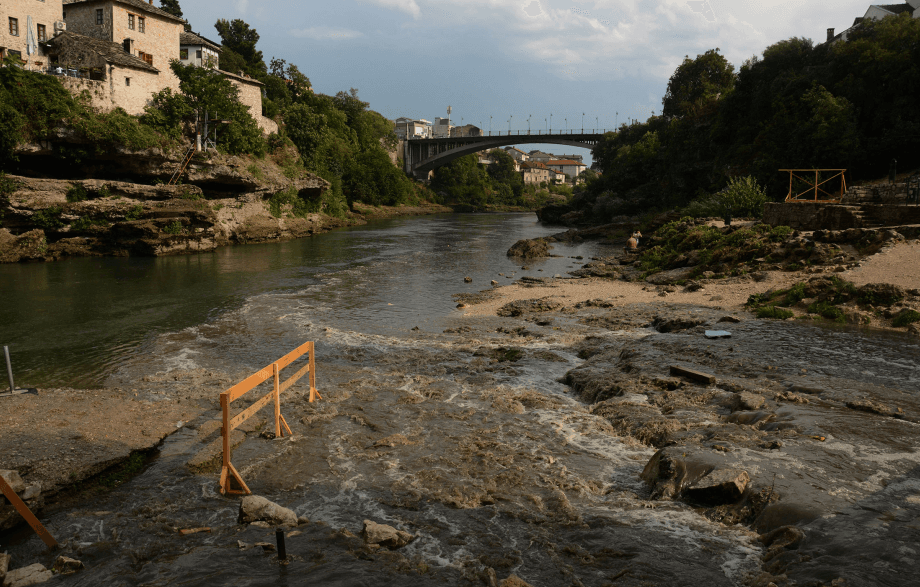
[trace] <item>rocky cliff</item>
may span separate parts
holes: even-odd
[[[103,179],[53,179],[7,175],[0,188],[0,262],[51,260],[71,256],[132,255],[155,256],[209,251],[226,244],[262,242],[307,236],[347,223],[320,213],[294,216],[290,204],[278,203],[271,205],[271,198],[281,192],[316,203],[330,184],[320,177],[304,172],[292,179],[284,175],[279,167],[269,160],[256,160],[212,154],[198,154],[189,166],[182,185],[165,185],[159,179],[170,174],[178,167],[178,161],[158,151],[122,153],[120,157],[91,163],[110,167],[101,175],[109,177],[122,175],[131,181]],[[30,144],[33,162],[43,147]]]

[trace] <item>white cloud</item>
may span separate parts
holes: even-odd
[[[238,12],[242,13],[246,13],[248,9],[249,4],[249,0],[236,0],[234,3],[236,8]]]
[[[291,36],[316,40],[345,40],[352,39],[363,36],[361,32],[349,29],[329,27],[310,27],[303,29],[293,29],[288,32]]]
[[[415,0],[361,0],[361,1],[378,5],[383,7],[408,13],[417,19],[421,16],[421,11]]]

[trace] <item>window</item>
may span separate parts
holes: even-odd
[[[102,25],[104,21],[103,16],[103,9],[96,9],[96,25]]]
[[[36,24],[37,34],[37,39],[39,42],[43,42],[47,40],[46,33],[46,26],[41,24]]]
[[[125,84],[126,86],[130,86],[131,79],[130,77],[126,77],[125,80]]]
[[[141,33],[145,33],[145,17],[138,17],[138,31]]]
[[[128,26],[129,30],[135,30],[135,15],[131,14],[128,14]]]
[[[19,36],[18,19],[10,17],[9,20],[9,34],[12,36]]]
[[[196,58],[200,60],[202,57],[202,50],[200,49],[196,51]]]
[[[146,53],[142,51],[138,51],[138,57],[147,63],[152,66],[153,64],[153,56],[150,54]]]
[[[188,48],[180,48],[180,60],[188,60],[188,54],[189,56]]]

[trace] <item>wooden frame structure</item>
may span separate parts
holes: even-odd
[[[789,172],[789,192],[784,200],[787,202],[803,202],[807,201],[831,203],[839,203],[842,199],[846,191],[845,173],[847,169],[780,169],[781,172]],[[839,196],[835,196],[819,187],[838,177],[841,177],[841,188]],[[793,178],[798,179],[808,184],[809,188],[797,195],[793,195]],[[832,176],[819,183],[819,172],[838,172]],[[797,175],[797,173],[810,173],[814,172],[814,181]],[[801,198],[802,195],[813,193],[814,198]],[[826,195],[830,198],[819,198],[818,191]]]
[[[29,508],[13,490],[11,486],[0,476],[0,491],[10,502],[16,510],[26,521],[49,548],[54,548],[58,547],[58,543],[36,517]]]
[[[222,494],[251,494],[250,490],[230,460],[231,456],[230,437],[231,432],[256,413],[269,402],[274,400],[275,436],[283,436],[285,429],[288,435],[292,433],[280,410],[280,394],[289,388],[305,374],[309,373],[310,403],[321,398],[315,386],[315,360],[314,341],[306,343],[220,394],[220,399],[223,422],[221,432],[223,444],[223,454],[220,484]],[[230,417],[230,404],[270,378],[273,378],[273,390],[233,417]],[[307,363],[284,383],[280,383],[280,371],[298,359],[305,353],[309,354]],[[232,481],[236,481],[238,488],[232,487]]]

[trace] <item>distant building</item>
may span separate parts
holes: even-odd
[[[480,128],[472,124],[468,124],[463,126],[451,127],[449,133],[451,137],[478,137],[482,136],[482,132]]]
[[[563,154],[554,157],[555,159],[559,159],[572,160],[582,163],[583,161],[583,155],[571,155]]]
[[[550,170],[542,163],[531,161],[525,161],[520,164],[521,171],[523,175],[523,180],[526,185],[539,184],[543,182],[550,182],[555,176],[555,172]]]
[[[870,5],[864,16],[855,18],[853,25],[844,31],[835,35],[833,27],[827,30],[827,42],[846,41],[850,33],[864,22],[868,20],[879,20],[891,16],[896,16],[905,13],[911,14],[913,18],[920,18],[920,0],[908,0],[900,4],[880,5]]]
[[[564,174],[569,178],[574,179],[578,177],[586,168],[587,166],[580,162],[569,159],[554,159],[546,162],[546,166],[551,169]]]
[[[532,150],[529,154],[529,159],[533,161],[544,163],[552,159],[559,159],[555,155],[547,153],[537,150]]]
[[[523,151],[515,147],[505,147],[504,149],[506,153],[516,160],[518,162],[524,162],[529,160],[530,156]]]
[[[424,119],[415,119],[402,117],[395,120],[395,133],[400,140],[430,138],[432,131],[432,127],[431,122]]]
[[[453,128],[450,124],[449,118],[435,117],[433,126],[432,127],[432,138],[449,138],[451,135],[451,128]]]

